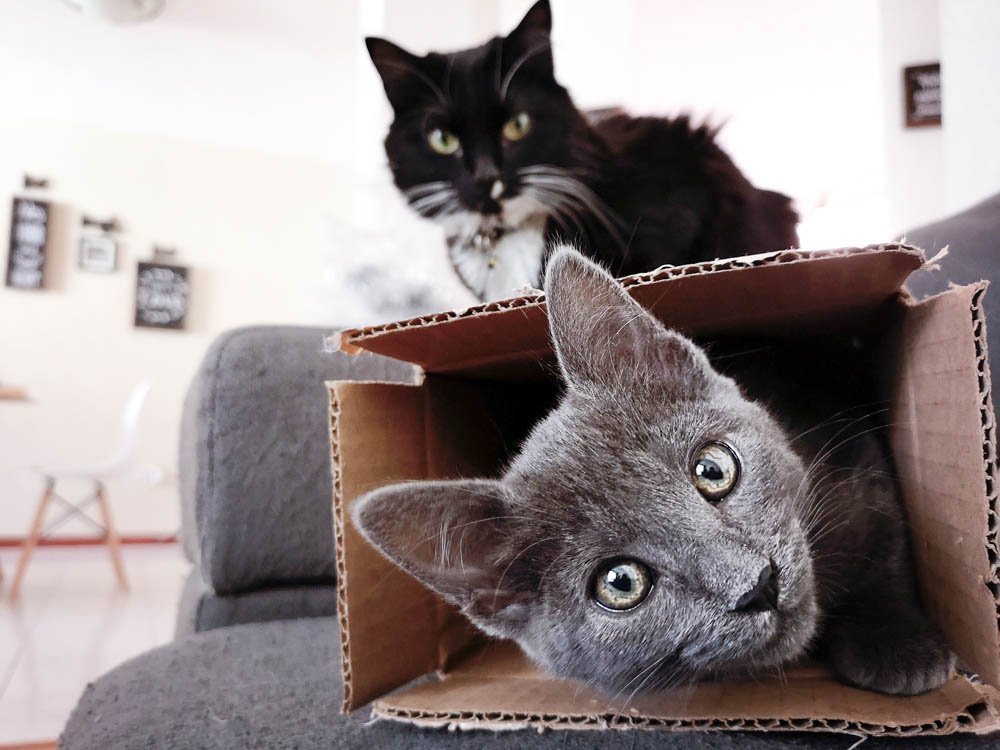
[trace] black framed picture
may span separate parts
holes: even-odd
[[[940,126],[942,122],[942,111],[940,63],[904,67],[904,79],[905,117],[906,127]]]
[[[8,287],[23,289],[42,289],[44,285],[44,276],[50,212],[50,205],[45,202],[23,197],[14,197],[12,205],[6,283]]]
[[[101,273],[110,273],[115,271],[117,263],[117,242],[113,237],[102,235],[82,236],[79,243],[79,254],[78,263],[80,268],[87,271]]]
[[[155,262],[138,262],[137,275],[134,326],[139,327],[170,329],[183,329],[188,308],[189,290],[189,269],[184,266]]]

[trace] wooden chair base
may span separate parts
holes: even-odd
[[[113,567],[120,587],[125,590],[129,588],[122,557],[120,540],[114,525],[103,482],[95,482],[95,491],[92,496],[77,504],[72,503],[55,492],[56,479],[46,476],[46,485],[39,503],[31,529],[23,544],[20,558],[8,597],[12,600],[19,598],[21,586],[33,553],[40,539],[44,538],[71,517],[81,517],[100,529],[108,546]],[[46,512],[53,499],[66,506],[66,511],[46,528],[44,524]],[[84,512],[84,508],[96,499],[103,519],[103,524],[94,520]]]

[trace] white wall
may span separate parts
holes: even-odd
[[[319,162],[192,144],[174,140],[28,119],[0,118],[0,196],[15,193],[24,170],[53,178],[50,198],[56,205],[49,249],[48,288],[39,292],[0,288],[0,380],[29,388],[30,403],[0,401],[0,536],[25,534],[41,483],[25,467],[47,463],[78,463],[106,458],[114,446],[120,409],[132,385],[149,377],[153,382],[139,447],[140,466],[159,467],[167,480],[151,488],[139,470],[110,485],[114,508],[126,533],[169,533],[177,528],[176,460],[180,406],[185,389],[206,347],[217,333],[232,327],[256,323],[306,323],[313,318],[308,284],[323,262],[326,225],[348,199],[338,171]],[[192,266],[192,301],[187,331],[134,329],[132,323],[136,260],[148,259],[154,242],[178,247],[178,261]],[[100,217],[115,215],[123,224],[118,272],[111,275],[88,273],[76,268],[75,251],[81,211]],[[0,208],[0,236],[6,237],[10,211],[7,199]],[[66,529],[71,534],[91,531],[77,524]]]
[[[0,403],[0,535],[24,533],[36,487],[22,469],[33,461],[95,458],[113,439],[116,417],[130,384],[152,374],[155,384],[141,447],[142,460],[174,472],[180,396],[206,345],[224,328],[257,322],[328,323],[347,320],[336,296],[339,271],[353,253],[384,251],[399,269],[437,279],[454,305],[467,301],[448,272],[437,230],[411,217],[388,180],[381,144],[390,112],[361,40],[365,33],[385,35],[416,51],[465,47],[514,27],[532,0],[297,0],[292,4],[263,0],[168,0],[163,15],[145,26],[112,27],[78,15],[56,0],[5,0],[0,18],[0,237],[23,170],[52,177],[54,198],[63,204],[52,254],[54,287],[39,294],[0,289],[0,380],[28,385],[35,400],[28,404]],[[617,3],[554,0],[556,72],[582,106],[622,104],[638,113],[690,113],[725,125],[720,139],[752,181],[799,198],[806,213],[801,232],[804,245],[813,247],[874,242],[969,202],[996,184],[997,13],[995,0],[706,0],[623,0]],[[154,241],[175,245],[194,270],[191,330],[181,333],[133,330],[130,321],[134,265]],[[900,125],[900,66],[935,57],[939,44],[944,74],[945,129],[906,132]],[[109,278],[78,272],[73,263],[78,212],[118,215],[124,225],[122,270]],[[123,528],[131,533],[170,533],[177,525],[175,488],[169,483],[151,488],[135,477],[114,488]]]
[[[297,0],[289,3],[266,0],[167,0],[162,14],[152,22],[131,26],[114,26],[80,14],[59,0],[5,0],[0,15],[0,70],[4,79],[0,111],[224,146],[247,148],[335,162],[351,153],[360,8],[359,1]]]
[[[948,213],[961,210],[1000,190],[1000,57],[1000,3],[995,0],[941,0],[942,89],[945,177]]]
[[[943,127],[905,128],[903,69],[908,66],[939,61],[941,57],[939,0],[881,0],[881,29],[883,108],[885,133],[884,144],[887,169],[887,195],[890,227],[894,235],[947,214]],[[945,98],[950,98],[952,92],[946,91]]]

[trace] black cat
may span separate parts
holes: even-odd
[[[796,214],[787,195],[754,188],[715,141],[715,129],[682,118],[632,117],[616,109],[587,115],[576,108],[568,92],[554,77],[550,40],[551,14],[547,0],[539,0],[506,38],[495,37],[481,46],[456,53],[416,56],[385,40],[371,37],[365,40],[395,114],[384,144],[396,184],[416,212],[445,224],[453,264],[465,284],[482,299],[496,299],[527,283],[539,287],[545,264],[545,249],[556,239],[568,240],[619,276],[653,269],[664,264],[678,264],[797,246]]]

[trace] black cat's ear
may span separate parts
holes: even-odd
[[[666,328],[626,293],[623,287],[602,268],[572,248],[564,247],[553,254],[546,268],[545,289],[550,331],[562,372],[570,387],[583,390],[595,387],[634,395],[637,389],[676,398],[701,394],[721,379],[712,369],[703,352],[686,338]]]
[[[553,77],[553,66],[550,37],[552,25],[552,16],[548,0],[538,0],[528,11],[517,27],[507,35],[503,43],[503,63],[505,72],[504,91],[515,75],[531,75]]]
[[[533,32],[541,33],[547,36],[551,33],[552,23],[552,15],[549,0],[538,0],[527,12],[519,24],[511,35]]]
[[[415,482],[393,485],[371,492],[359,500],[353,510],[354,523],[364,536],[387,557],[422,582],[456,604],[481,627],[497,635],[513,636],[526,617],[527,606],[534,594],[529,588],[518,589],[517,578],[501,558],[504,542],[510,538],[509,512],[505,509],[503,485],[489,479]]]
[[[395,44],[384,39],[376,37],[366,37],[365,42],[370,56],[381,78],[388,100],[395,111],[399,111],[405,107],[420,94],[429,94],[428,88],[436,89],[422,69],[422,58],[412,54]]]

